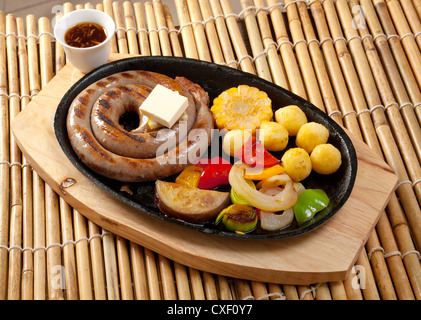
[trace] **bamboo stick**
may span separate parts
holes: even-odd
[[[311,291],[309,286],[308,286],[298,285],[300,286],[295,286],[297,287],[297,291],[299,299],[302,300],[314,300],[314,297],[312,291]]]
[[[65,280],[63,277],[63,266],[61,258],[61,249],[55,245],[60,243],[60,235],[58,205],[58,197],[51,188],[45,183],[45,215],[46,237],[46,243],[48,247],[47,254],[47,281],[48,296],[50,300],[64,299],[63,290],[65,287]],[[39,40],[41,80],[41,86],[43,87],[50,81],[53,76],[53,67],[51,43],[49,19],[45,18],[39,18],[39,31],[41,35]]]
[[[298,13],[297,5],[291,0],[285,0],[285,2],[289,26],[289,30],[291,31],[292,39],[293,43],[295,43],[295,51],[302,75],[309,101],[313,103],[317,107],[323,111],[325,111],[325,109],[318,84],[308,50]]]
[[[384,34],[386,34],[388,41],[384,45],[385,47],[389,45],[401,74],[407,90],[412,102],[413,102],[414,106],[421,105],[421,96],[419,87],[413,71],[407,58],[401,42],[397,37],[396,31],[390,16],[385,5],[378,4],[375,8],[377,13],[377,15],[368,10],[369,6],[366,1],[364,1],[365,5],[363,6],[367,12],[367,21],[373,36],[377,37],[376,43],[379,45],[382,43],[379,34],[383,34],[382,26],[384,29]],[[419,121],[421,124],[421,108],[417,107],[415,110]]]
[[[251,286],[252,295],[255,299],[260,300],[269,300],[268,293],[268,291],[265,283],[261,282],[252,281],[250,282]]]
[[[176,262],[173,262],[174,271],[178,297],[179,300],[191,300],[191,295],[190,288],[186,267]]]
[[[68,204],[64,200],[60,198],[59,201],[59,206],[62,242],[67,244],[63,246],[62,252],[65,282],[65,296],[66,300],[79,300],[79,289],[77,283],[77,276],[75,252],[75,247],[73,243],[74,239],[73,234],[72,210]]]
[[[38,20],[40,34],[39,41],[40,58],[41,82],[41,87],[43,87],[50,81],[53,76],[53,60],[51,45],[50,26],[48,18],[43,17]],[[64,281],[61,277],[63,272],[62,267],[60,247],[52,246],[47,251],[47,264],[48,296],[50,300],[63,299],[63,290]],[[51,187],[45,184],[45,194],[46,210],[45,214],[46,220],[46,240],[47,246],[56,245],[54,244],[60,243],[59,220],[58,213],[58,197],[51,188]]]
[[[155,253],[150,250],[146,248],[144,248],[144,252],[146,269],[147,273],[150,299],[153,300],[159,300],[161,299],[161,295],[158,277],[158,275],[155,258]]]
[[[126,34],[127,38],[128,46],[128,51],[132,54],[139,54],[139,47],[137,41],[136,27],[132,5],[133,4],[129,1],[124,1],[123,4],[123,9],[125,25],[127,30]]]
[[[267,53],[267,57],[272,77],[274,83],[288,90],[289,89],[289,85],[285,71],[285,69],[278,54],[277,49],[276,43],[273,38],[271,29],[267,13],[263,10],[258,10],[256,14],[258,23],[265,49]],[[258,9],[264,8],[264,0],[254,0],[254,4],[258,7]]]
[[[165,257],[161,255],[158,255],[158,260],[160,273],[161,277],[162,285],[163,298],[166,300],[173,300],[177,299],[177,295],[175,285],[173,270],[170,260]]]
[[[210,0],[211,9],[215,20],[215,25],[219,40],[221,44],[221,48],[224,55],[225,63],[229,66],[233,68],[237,68],[237,64],[235,61],[235,57],[231,42],[223,14],[222,8],[218,0]]]
[[[123,17],[121,6],[121,3],[118,1],[114,1],[113,4],[114,20],[116,24],[116,32],[118,48],[118,52],[121,53],[128,53],[128,47]]]
[[[218,275],[217,277],[217,281],[219,293],[219,298],[222,300],[231,300],[235,297],[233,297],[233,293],[230,288],[230,286],[226,277]]]
[[[175,0],[175,4],[180,25],[181,35],[182,40],[185,54],[185,57],[195,59],[199,59],[199,55],[197,49],[195,41],[192,27],[190,24],[190,19],[188,11],[187,2],[186,0]]]
[[[332,295],[332,299],[335,300],[347,300],[347,297],[343,281],[336,281],[334,282],[329,282],[328,286]]]
[[[256,19],[254,9],[246,9],[248,8],[252,8],[253,4],[251,0],[242,0],[241,4],[244,14],[244,20],[252,52],[254,59],[254,63],[257,75],[262,78],[268,81],[272,82],[272,78],[266,56],[264,53],[264,48],[261,37],[259,31]]]
[[[42,180],[35,171],[33,173],[33,235],[34,237],[33,242],[34,248],[40,248],[45,247],[45,215],[44,192],[44,184]],[[28,41],[27,39],[29,78],[30,94],[33,95],[37,94],[40,90],[40,80],[38,54],[36,23],[35,16],[29,14],[26,18],[27,31]],[[44,300],[46,297],[46,257],[45,252],[42,248],[38,250],[34,251],[33,257],[34,263],[34,290],[33,295],[35,300]]]
[[[203,21],[202,15],[200,11],[199,5],[197,0],[187,0],[188,11],[192,22],[192,27],[194,35],[198,53],[199,59],[205,61],[211,62],[212,60],[209,47],[213,45],[211,42],[208,46],[208,40],[206,36],[204,26],[199,22]]]
[[[64,275],[63,265],[61,257],[61,248],[55,245],[60,243],[60,237],[58,198],[52,189],[45,183],[45,193],[46,209],[45,213],[46,221],[45,219],[46,231],[47,257],[47,282],[48,296],[49,300],[64,300],[63,291],[66,285]]]
[[[144,56],[148,56],[150,55],[150,51],[148,37],[148,33],[146,27],[145,15],[142,3],[136,1],[133,5],[136,23],[138,40],[140,48],[140,54]]]
[[[0,299],[5,300],[7,296],[7,278],[8,252],[7,248],[8,246],[9,214],[9,190],[10,172],[8,164],[10,159],[9,150],[9,108],[7,95],[8,91],[7,84],[8,80],[7,71],[6,36],[6,28],[5,15],[3,11],[0,11],[0,95],[0,105],[1,109],[0,118],[1,124],[0,155],[0,159],[2,163],[0,167],[1,189],[1,195],[0,202],[1,206],[0,219],[0,245],[6,248],[0,248]]]
[[[332,300],[332,297],[329,288],[328,283],[321,283],[317,286],[315,298],[317,300]]]
[[[369,259],[365,250],[363,250],[355,264],[355,275],[353,280],[356,280],[359,278],[359,285],[363,296],[365,300],[379,300],[380,298],[375,279],[374,275],[371,268]],[[352,285],[357,285],[356,281]]]
[[[419,258],[418,253],[415,249],[412,239],[409,226],[408,225],[405,217],[405,213],[403,212],[398,200],[396,197],[392,197],[388,205],[387,210],[391,225],[393,229],[393,232],[398,244],[400,252],[402,253],[406,271],[411,282],[411,286],[415,296],[419,300],[421,296],[421,266],[419,262]]]
[[[236,300],[240,300],[249,299],[253,297],[252,294],[252,292],[248,281],[240,279],[234,279],[234,284],[236,297],[235,298]]]
[[[417,13],[419,19],[421,19],[421,3],[417,0],[412,0],[412,3]]]
[[[103,0],[103,4],[104,12],[108,14],[110,17],[114,19],[114,15],[113,10],[112,0]],[[117,53],[118,51],[116,36],[114,36],[111,40],[111,52],[113,53]]]
[[[91,263],[92,277],[94,296],[95,300],[105,300],[107,297],[104,268],[104,254],[102,249],[101,230],[97,225],[90,221],[88,221],[89,238],[91,239],[89,244]]]
[[[375,44],[381,59],[386,73],[392,90],[397,102],[401,109],[402,116],[410,134],[412,143],[417,153],[419,159],[421,159],[420,154],[420,143],[421,131],[417,117],[409,96],[406,90],[404,82],[399,73],[398,67],[395,62],[390,48],[385,37],[381,36],[383,33],[380,23],[377,18],[371,1],[363,0],[361,2],[371,33],[375,39]],[[415,90],[413,90],[413,101],[421,101],[421,94],[415,82]],[[361,29],[362,35],[365,36],[369,34],[367,29]],[[404,79],[410,76],[413,78],[412,74],[408,75],[404,75]]]
[[[120,300],[120,293],[118,287],[118,279],[117,262],[115,245],[114,238],[114,234],[110,233],[103,229],[103,246],[104,258],[105,274],[107,293],[107,300]]]
[[[130,265],[129,258],[128,241],[120,236],[116,236],[117,259],[118,263],[119,281],[121,296],[121,300],[133,300],[133,292],[131,284],[132,282],[131,278]]]
[[[33,245],[32,218],[32,176],[31,169],[27,163],[26,159],[22,156],[22,162],[23,166],[22,171],[22,209],[23,213],[22,220],[22,242],[23,248],[31,248]],[[21,102],[21,107],[23,110],[30,101],[29,97],[30,93],[28,67],[28,54],[26,46],[24,20],[21,18],[17,18],[18,51],[19,65],[19,71],[20,89],[22,97]],[[21,300],[33,300],[33,254],[29,249],[22,252]]]
[[[221,5],[222,11],[225,16],[225,20],[229,33],[234,50],[239,61],[239,65],[242,71],[254,74],[257,74],[253,64],[251,59],[248,54],[247,49],[245,45],[235,17],[232,15],[234,14],[229,1],[222,0]]]
[[[376,6],[383,6],[387,5],[389,13],[393,21],[406,53],[409,61],[413,70],[419,86],[421,86],[421,55],[420,51],[413,36],[411,36],[411,31],[401,7],[398,1],[390,0],[386,1],[380,0],[373,0]]]
[[[86,220],[78,211],[74,210],[70,210],[73,220],[74,232],[74,236],[77,241],[75,246],[76,254],[76,258],[77,266],[76,264],[77,276],[77,284],[79,295],[79,299],[84,300],[93,300],[92,287],[92,283],[90,266],[89,261],[89,253],[87,241],[79,241],[79,239],[84,239],[88,236],[86,228]]]
[[[414,300],[415,298],[414,294],[412,290],[411,285],[400,255],[392,255],[386,259],[389,271],[393,279],[395,290],[399,300]],[[398,247],[394,238],[393,235],[392,229],[386,215],[382,214],[380,220],[376,227],[383,248],[386,253],[398,252]]]
[[[205,298],[200,271],[196,269],[192,268],[189,268],[190,284],[192,292],[192,296],[193,300],[204,300]]]
[[[306,5],[301,2],[297,2],[296,5],[298,9],[300,19],[302,23],[303,32],[304,32],[316,75],[320,88],[323,99],[326,112],[333,120],[343,126],[343,120],[341,116],[336,98],[329,78],[327,69],[324,61],[323,54],[319,45],[310,15]]]
[[[268,283],[268,288],[270,296],[270,300],[283,300],[285,297],[284,293],[282,291],[281,285],[272,283]]]
[[[273,7],[269,12],[276,39],[282,60],[285,68],[289,83],[290,90],[301,97],[307,100],[307,94],[306,90],[304,86],[302,75],[295,57],[291,43],[289,39],[283,15],[280,7],[276,6],[279,2],[276,0],[268,0],[267,2],[270,7]]]
[[[21,248],[22,228],[22,196],[21,173],[21,166],[15,165],[10,167],[10,206],[9,229],[9,244],[10,248],[17,247],[16,249],[11,249],[9,253],[8,300],[16,300],[20,298],[20,276],[22,260],[20,246]],[[17,37],[9,35],[6,40],[7,64],[7,69],[9,77],[8,85],[9,97],[9,128],[11,122],[20,111],[19,86],[19,79],[17,57]],[[13,135],[9,133],[10,140],[9,147],[10,163],[21,163],[21,158],[20,151],[15,142]],[[8,14],[6,17],[6,33],[17,35],[16,19],[14,15]]]
[[[131,265],[132,273],[133,277],[134,289],[134,298],[138,300],[145,300],[149,299],[148,287],[147,282],[145,264],[143,256],[143,251],[142,247],[130,241]]]
[[[224,64],[224,58],[220,42],[218,38],[215,22],[212,18],[213,18],[211,8],[209,4],[208,0],[199,0],[199,5],[202,17],[205,22],[205,30],[209,45],[210,52],[212,57],[212,61],[217,64]]]
[[[151,48],[151,55],[153,56],[157,55],[161,55],[161,50],[159,40],[159,36],[157,30],[157,26],[153,10],[153,5],[151,2],[147,2],[144,4],[146,19],[147,23],[149,32],[149,40]]]
[[[60,43],[56,42],[55,45],[55,58],[56,56],[55,63],[55,72],[57,73],[63,68],[66,63],[66,58],[65,53],[63,47]],[[65,14],[59,11],[58,11],[55,16],[55,23]]]
[[[390,106],[386,110],[391,128],[394,132],[395,139],[403,159],[406,165],[409,176],[415,181],[421,178],[421,166],[413,147],[404,123],[401,116],[394,97],[387,80],[379,58],[372,42],[367,36],[364,40],[367,58],[364,54],[364,49],[356,29],[352,27],[352,17],[345,2],[339,0],[337,3],[338,12],[344,28],[346,37],[350,40],[349,44],[351,52],[355,60],[359,62],[355,64],[368,103],[371,109],[379,105]],[[380,123],[386,123],[386,115],[384,109],[378,108],[372,112],[374,121]],[[421,191],[420,186],[413,187],[419,199],[421,199]],[[370,73],[370,67],[374,70]],[[420,140],[421,136],[415,139]],[[389,129],[386,125],[384,129]],[[421,220],[419,224],[421,227]]]
[[[418,16],[414,6],[411,0],[401,0],[400,2],[402,9],[409,24],[411,28],[412,32],[415,36],[415,40],[417,43],[419,48],[421,49],[421,37],[419,37],[421,30],[421,22],[419,17]]]
[[[379,244],[379,240],[376,233],[372,233],[366,244],[367,251],[371,253],[370,261],[376,281],[377,285],[380,295],[383,300],[396,300],[397,298],[389,272],[387,272],[387,267],[385,262],[384,255],[382,251],[377,249],[382,247]]]
[[[328,27],[325,14],[320,2],[318,1],[313,1],[310,6],[311,11],[320,41],[326,67],[335,95],[337,99],[339,108],[343,116],[343,122],[346,128],[358,137],[363,138],[359,127],[359,123],[353,107],[349,92],[345,82],[335,50]],[[369,119],[365,121],[371,121],[368,115],[361,114],[359,119]]]
[[[216,300],[218,299],[218,295],[214,275],[211,273],[202,271],[202,276],[203,282],[204,284],[205,296],[207,300]]]
[[[153,0],[153,9],[155,16],[156,24],[157,22],[158,34],[163,57],[164,56],[172,56],[171,43],[170,43],[164,10],[161,0]]]
[[[347,299],[350,300],[363,300],[362,292],[361,291],[359,287],[355,286],[354,281],[354,275],[351,273],[344,281],[344,287],[347,295]]]
[[[177,31],[175,26],[169,9],[167,5],[164,5],[164,11],[166,23],[169,30],[169,34],[172,50],[174,56],[178,57],[182,57],[183,53],[181,47],[178,37],[178,31]]]

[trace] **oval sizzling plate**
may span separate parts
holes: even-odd
[[[344,204],[350,195],[355,181],[357,169],[357,160],[355,150],[351,141],[343,129],[324,113],[307,101],[276,85],[251,74],[227,67],[193,59],[157,56],[159,57],[138,57],[125,59],[112,62],[90,72],[73,85],[63,97],[56,111],[54,123],[55,134],[61,147],[66,155],[76,167],[97,185],[122,201],[143,212],[159,218],[203,232],[216,235],[247,239],[274,239],[295,236],[305,233],[321,225],[333,216]],[[284,229],[270,232],[258,228],[254,231],[244,235],[227,231],[220,226],[210,223],[203,225],[197,225],[174,219],[166,216],[159,211],[154,200],[154,182],[130,184],[131,195],[120,190],[123,183],[111,180],[97,174],[82,163],[73,150],[69,141],[66,128],[66,121],[68,110],[72,102],[81,91],[91,84],[112,74],[129,70],[145,70],[161,73],[172,77],[183,76],[200,85],[209,95],[211,103],[224,90],[243,84],[256,87],[266,92],[271,99],[274,111],[280,107],[292,104],[298,105],[306,114],[309,121],[313,121],[323,124],[329,129],[330,135],[329,142],[336,146],[342,153],[342,165],[336,173],[328,176],[319,175],[313,171],[309,177],[302,182],[307,188],[323,188],[331,199],[328,208],[319,213],[307,223],[300,226],[294,224]]]

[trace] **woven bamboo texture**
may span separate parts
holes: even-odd
[[[62,200],[27,163],[16,144],[10,131],[10,122],[66,63],[64,51],[54,40],[52,33],[53,20],[72,10],[94,7],[88,3],[74,6],[67,2],[54,19],[6,15],[0,11],[0,177],[1,181],[0,236],[0,299],[28,300],[83,299],[157,299],[202,300],[206,299],[367,300],[421,300],[421,164],[421,0],[266,0],[241,0],[243,11],[234,13],[228,0],[175,0],[178,25],[166,6],[159,0],[143,3],[105,1],[95,7],[114,17],[118,29],[112,44],[113,52],[147,55],[180,56],[210,61],[246,71],[273,82],[307,99],[361,139],[384,159],[398,176],[399,183],[348,278],[343,281],[300,286],[256,282],[217,275],[187,267],[105,230],[88,220]]]

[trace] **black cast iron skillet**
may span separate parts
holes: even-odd
[[[63,97],[56,111],[54,123],[55,134],[65,154],[77,168],[96,184],[107,192],[129,205],[140,210],[139,214],[148,214],[160,219],[172,222],[202,232],[215,235],[246,239],[275,239],[295,236],[306,233],[318,227],[335,215],[348,199],[352,190],[356,176],[357,168],[356,152],[350,139],[341,127],[325,114],[309,102],[286,90],[276,85],[251,74],[227,67],[193,59],[157,56],[159,57],[138,57],[119,60],[102,66],[86,75],[73,85]],[[91,84],[112,74],[130,70],[145,70],[161,73],[171,77],[183,76],[200,85],[209,94],[211,102],[224,90],[243,84],[256,87],[266,92],[271,99],[274,111],[283,106],[294,104],[299,106],[305,113],[309,121],[313,121],[323,124],[329,129],[330,135],[329,142],[338,148],[342,155],[342,164],[339,170],[331,175],[325,176],[312,172],[310,176],[302,182],[308,188],[321,188],[326,191],[330,199],[330,205],[308,222],[299,226],[295,223],[284,229],[276,231],[266,231],[260,228],[244,235],[228,231],[221,226],[210,223],[199,225],[188,223],[165,216],[157,208],[154,198],[154,182],[137,183],[129,185],[133,195],[120,191],[122,183],[117,181],[111,180],[97,174],[82,163],[73,150],[69,141],[66,128],[66,119],[68,110],[75,97],[84,89]],[[213,139],[221,139],[221,136],[215,135]],[[218,190],[228,191],[226,186]],[[281,157],[283,153],[277,153],[277,157]],[[208,153],[209,158],[216,155]],[[175,178],[169,176],[168,181]]]

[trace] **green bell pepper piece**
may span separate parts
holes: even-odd
[[[329,203],[329,199],[326,193],[321,189],[305,189],[299,196],[296,203],[293,207],[295,217],[298,223],[302,224],[314,217],[316,213],[326,208]]]

